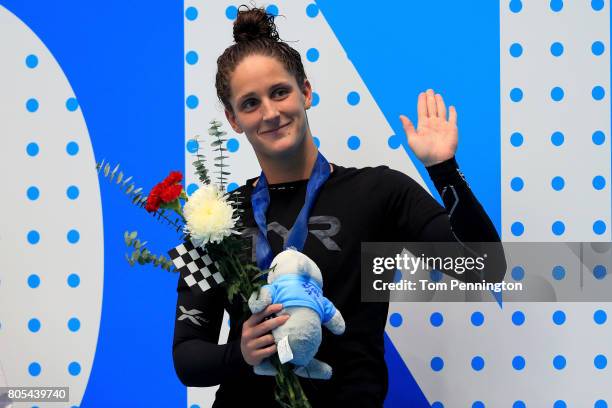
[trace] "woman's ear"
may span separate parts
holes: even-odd
[[[235,132],[240,134],[244,132],[243,131],[236,120],[234,113],[230,111],[227,109],[225,109],[225,115],[232,128]]]
[[[305,109],[309,109],[312,105],[312,87],[310,83],[307,79],[304,79],[304,83],[302,88],[302,92],[305,99]]]

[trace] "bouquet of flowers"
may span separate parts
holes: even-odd
[[[124,238],[127,247],[132,249],[131,255],[126,254],[126,259],[131,266],[152,264],[170,272],[178,272],[185,261],[176,262],[174,254],[180,248],[195,248],[200,255],[205,254],[214,261],[214,267],[217,271],[206,285],[225,284],[230,303],[237,295],[242,299],[245,318],[250,313],[247,302],[252,293],[257,291],[266,283],[264,277],[268,271],[262,271],[250,262],[247,242],[240,235],[243,225],[242,197],[238,190],[226,192],[228,169],[224,145],[226,132],[222,131],[220,122],[213,120],[208,134],[214,138],[212,145],[217,155],[214,159],[216,183],[211,182],[205,163],[205,158],[200,152],[201,140],[197,139],[198,149],[194,163],[195,173],[202,185],[191,196],[187,195],[181,183],[183,178],[182,172],[173,171],[164,180],[153,187],[149,194],[145,196],[142,188],[136,186],[131,177],[126,178],[117,164],[111,172],[112,166],[104,160],[96,165],[98,172],[119,186],[135,205],[144,209],[182,235],[183,244],[170,251],[171,258],[154,254],[145,247],[147,243],[140,240],[136,231],[125,231]],[[296,376],[287,364],[281,364],[277,354],[273,360],[277,369],[275,398],[282,407],[301,408],[311,407]]]

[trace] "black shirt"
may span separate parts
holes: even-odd
[[[313,407],[332,406],[341,403],[349,403],[351,407],[382,407],[387,391],[387,370],[384,358],[384,333],[389,303],[361,303],[360,298],[360,244],[369,241],[452,241],[457,240],[499,242],[499,237],[490,220],[470,190],[454,159],[429,167],[428,171],[443,199],[446,209],[409,176],[384,166],[358,169],[333,165],[334,170],[320,192],[309,216],[309,233],[302,252],[316,262],[322,273],[324,294],[341,312],[346,322],[346,332],[338,337],[323,328],[323,339],[316,358],[331,365],[333,370],[331,381],[299,379]],[[180,380],[187,386],[210,386],[220,384],[213,407],[231,407],[253,405],[277,406],[274,400],[274,378],[255,375],[251,366],[244,362],[240,349],[242,303],[229,304],[224,288],[219,287],[200,294],[191,291],[179,277],[177,308],[177,319],[186,310],[196,309],[202,312],[196,324],[190,319],[176,320],[173,353],[175,368]],[[270,203],[267,214],[269,242],[275,256],[283,250],[283,242],[304,203],[307,180],[269,185]],[[246,199],[244,236],[255,244],[257,230],[250,205],[250,196],[253,190],[253,178],[240,188]],[[230,315],[230,332],[226,345],[217,345],[224,307]]]

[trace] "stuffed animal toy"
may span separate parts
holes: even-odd
[[[332,368],[324,362],[314,359],[322,338],[321,323],[337,336],[345,331],[345,322],[340,312],[322,293],[323,283],[320,269],[309,257],[294,249],[288,249],[278,254],[273,260],[267,279],[268,284],[261,287],[259,293],[253,293],[248,302],[251,313],[258,313],[264,310],[269,304],[283,303],[283,309],[279,314],[289,314],[289,318],[285,323],[272,331],[282,363],[288,356],[293,358],[288,361],[295,365],[294,373],[302,377],[317,379],[330,379],[332,374]],[[269,358],[254,367],[254,373],[261,375],[276,375],[277,372]]]

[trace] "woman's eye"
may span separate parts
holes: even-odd
[[[242,108],[245,109],[251,109],[256,106],[257,102],[257,101],[253,99],[249,99],[245,101],[244,101],[242,105]]]
[[[285,96],[288,92],[288,90],[284,88],[279,88],[273,92],[273,95],[279,97]]]

